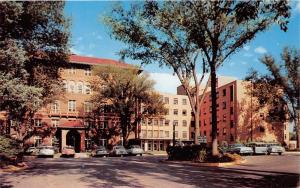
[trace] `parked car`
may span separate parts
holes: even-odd
[[[65,146],[64,148],[63,146],[62,152],[62,156],[69,157],[74,157],[75,155],[75,150],[73,146]]]
[[[25,152],[26,155],[37,155],[39,153],[39,149],[36,147],[29,147]]]
[[[99,157],[107,157],[109,154],[107,150],[104,146],[100,146],[95,149],[95,153],[94,156]]]
[[[127,149],[127,153],[130,155],[138,155],[143,156],[141,155],[145,152],[144,151],[139,145],[133,145],[129,146],[129,149]]]
[[[253,149],[250,147],[245,146],[242,144],[232,144],[231,146],[230,144],[227,150],[228,153],[236,153],[242,155],[247,155],[245,154],[252,155],[253,153]]]
[[[280,155],[285,152],[284,146],[283,148],[279,143],[270,143],[272,144],[268,144],[267,150],[267,154],[270,155],[272,153],[278,153]]]
[[[39,146],[39,151],[38,156],[43,157],[50,156],[48,157],[53,157],[55,152],[54,149],[54,147],[52,146],[41,146],[40,148]]]
[[[125,146],[114,146],[110,153],[111,156],[123,156],[128,154],[125,148],[123,147]]]
[[[256,154],[267,154],[267,147],[268,145],[266,143],[262,142],[249,142],[251,143],[247,143],[246,146],[251,147],[253,149],[253,153]]]

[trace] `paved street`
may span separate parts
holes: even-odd
[[[292,154],[287,154],[282,156],[275,155],[267,156],[252,156],[244,157],[248,160],[246,164],[233,166],[224,168],[210,167],[197,167],[184,165],[160,163],[159,161],[166,158],[165,156],[147,156],[139,157],[107,158],[79,159],[37,159],[32,164],[33,167],[24,171],[15,173],[4,173],[0,174],[0,179],[1,187],[20,187],[24,188],[28,187],[32,188],[37,187],[41,188],[52,187],[58,188],[61,187],[73,188],[80,187],[159,187],[165,188],[172,187],[245,187],[293,187],[299,186],[300,162],[300,155]]]

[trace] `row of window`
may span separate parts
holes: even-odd
[[[178,105],[179,103],[179,99],[177,98],[173,98],[173,103],[174,105]],[[169,104],[170,100],[169,102],[169,97],[164,97],[163,99],[165,104]],[[182,99],[181,104],[183,105],[187,105],[187,99]]]
[[[87,94],[91,94],[92,90],[91,89],[91,85],[89,83],[77,82],[70,80],[72,81],[63,81],[64,83],[64,91],[67,92],[72,93]]]
[[[230,107],[230,114],[233,115],[234,113],[234,111],[233,107]],[[223,109],[226,109],[226,102],[223,102]],[[206,113],[205,109],[202,109],[203,115],[204,115],[208,114]],[[212,111],[212,106],[210,106],[210,108],[209,112],[211,113]],[[217,112],[219,109],[218,110],[219,104],[217,104]],[[200,113],[201,115],[201,112]]]
[[[162,125],[169,126],[170,124],[170,120],[159,119],[161,120],[156,119],[152,120],[153,119],[148,119],[148,125],[157,125],[164,126]],[[187,127],[188,125],[187,121],[186,120],[182,120],[182,125],[183,127]],[[179,121],[177,120],[173,120],[173,125],[175,126],[179,126]],[[146,125],[146,121],[144,119],[142,122],[142,125],[146,126],[144,125]]]
[[[73,112],[77,111],[76,106],[76,100],[69,100],[68,103],[68,110],[69,112]],[[52,103],[51,110],[52,113],[56,113],[60,112],[60,105],[59,101],[54,101],[54,103]],[[87,101],[83,103],[84,108],[84,112],[88,112],[86,113],[92,112],[92,103]]]
[[[234,95],[233,85],[231,86],[230,87],[230,101],[233,101]],[[227,92],[226,88],[222,90],[222,96],[225,97],[226,97],[227,93]],[[219,96],[219,90],[216,94],[216,97],[218,100]],[[209,99],[211,102],[211,95],[209,95]],[[206,101],[203,102],[206,103]]]
[[[207,124],[206,120],[205,119],[201,122],[200,120],[200,126],[206,126]],[[234,121],[232,120],[230,120],[230,127],[233,128],[234,126]],[[210,119],[210,125],[212,125],[212,121]],[[223,119],[223,122],[226,122],[226,119]],[[220,122],[218,119],[217,124]],[[203,121],[203,125],[202,123]]]
[[[173,132],[160,130],[161,131],[156,130],[152,131],[152,130],[145,131],[147,130],[142,130],[142,138],[169,138],[173,137]],[[187,139],[188,135],[188,132],[186,131],[182,131],[182,137],[183,139]],[[179,132],[177,131],[175,131],[175,138],[178,138],[179,136]]]
[[[76,74],[77,69],[73,67],[72,67],[68,69],[67,70],[69,74]],[[84,69],[84,74],[87,76],[91,76],[92,72],[91,74],[91,69]]]
[[[108,127],[108,122],[106,121],[102,121],[98,123],[100,129],[104,129]],[[51,125],[54,127],[58,127],[60,124],[60,120],[58,119],[52,119],[51,121]],[[42,127],[43,123],[41,119],[35,119],[34,122],[34,126],[37,127]],[[90,121],[84,121],[84,126],[87,127],[88,127],[92,125],[92,122]]]
[[[177,109],[173,109],[173,115],[179,115],[179,110]],[[182,110],[182,115],[185,116],[187,116],[187,110],[185,109]],[[167,109],[166,115],[169,115],[171,113],[169,111],[171,110]]]

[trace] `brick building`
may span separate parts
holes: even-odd
[[[226,77],[221,77],[218,79],[217,90],[217,130],[218,144],[228,144],[240,142],[258,141],[288,143],[289,137],[288,123],[279,123],[271,120],[267,112],[267,108],[260,108],[256,99],[251,96],[251,83]],[[206,136],[208,142],[210,145],[212,141],[211,132],[211,99],[210,88],[208,88],[202,105],[200,111],[200,136]],[[190,131],[191,139],[194,140],[194,127],[191,125]],[[177,89],[178,94],[186,94],[180,85]]]

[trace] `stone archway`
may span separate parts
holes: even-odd
[[[74,147],[76,153],[79,153],[80,152],[80,148],[81,138],[80,133],[76,130],[72,130],[68,131],[68,132],[66,136],[66,145],[69,145]]]

